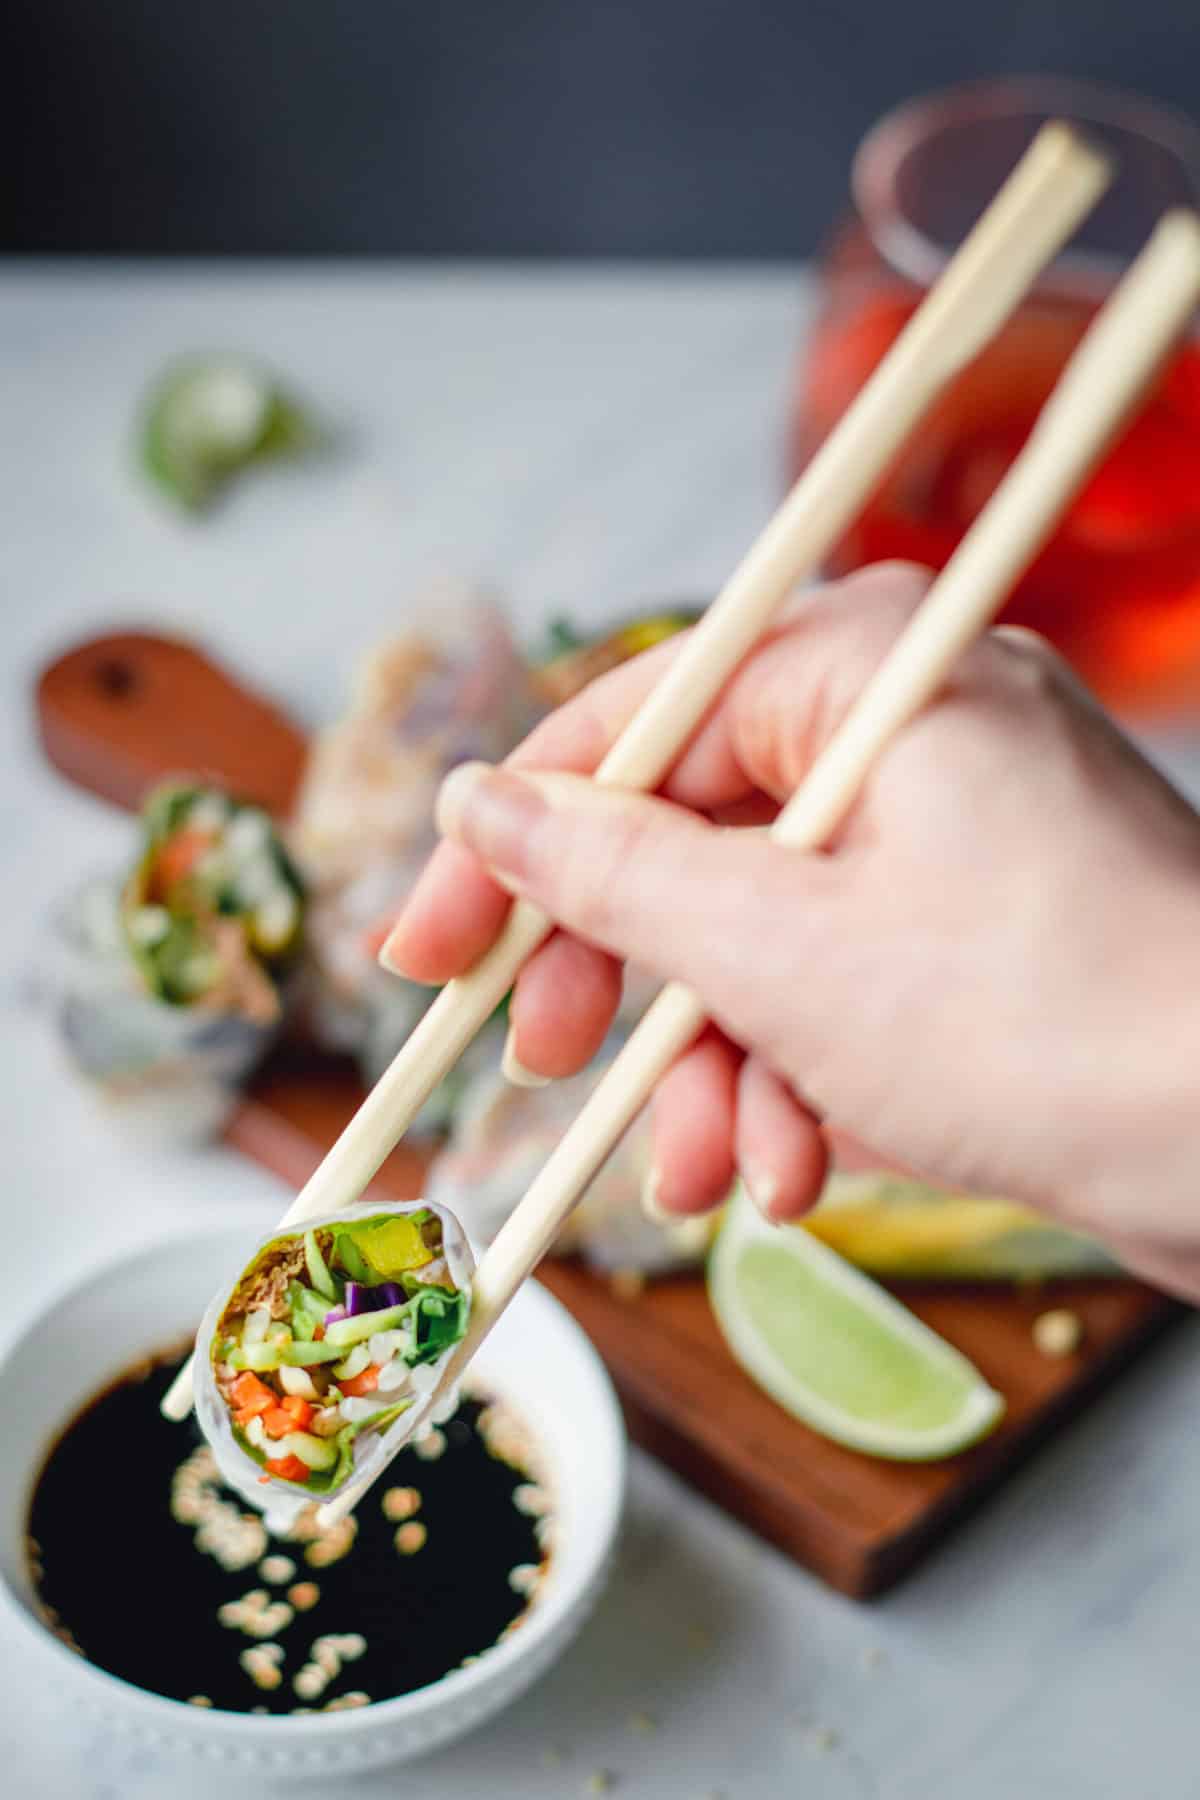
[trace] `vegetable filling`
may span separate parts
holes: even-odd
[[[352,1223],[326,1225],[271,1242],[247,1270],[222,1313],[211,1350],[215,1381],[240,1448],[263,1467],[263,1481],[273,1477],[323,1496],[339,1488],[353,1470],[357,1440],[384,1431],[419,1399],[412,1370],[439,1361],[465,1335],[470,1294],[456,1286],[444,1251],[441,1219],[429,1208],[370,1216]]]
[[[272,1023],[280,1011],[277,981],[299,949],[305,901],[301,881],[267,815],[259,808],[234,801],[218,790],[174,784],[157,789],[143,809],[143,852],[122,896],[122,920],[126,941],[150,993],[169,1004],[229,1011],[261,1023]]]

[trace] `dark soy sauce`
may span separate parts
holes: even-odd
[[[549,1497],[524,1464],[528,1443],[512,1414],[468,1397],[432,1445],[433,1459],[407,1447],[359,1507],[353,1539],[345,1530],[301,1541],[268,1537],[255,1514],[222,1485],[197,1429],[162,1419],[158,1405],[181,1360],[174,1357],[138,1367],[88,1404],[53,1447],[37,1482],[30,1511],[30,1561],[46,1621],[92,1662],[133,1684],[168,1697],[229,1710],[279,1713],[366,1704],[400,1695],[433,1681],[489,1648],[519,1621],[546,1566]]]

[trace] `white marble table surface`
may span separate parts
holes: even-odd
[[[148,1158],[119,1143],[62,1072],[30,996],[30,972],[47,909],[79,873],[120,856],[127,827],[105,807],[71,791],[43,765],[31,734],[29,683],[43,658],[72,639],[120,620],[198,634],[312,720],[329,713],[358,651],[387,630],[425,579],[447,573],[494,579],[529,632],[559,610],[597,620],[641,600],[705,595],[728,569],[778,492],[785,391],[805,308],[795,273],[316,266],[8,267],[0,277],[2,548],[0,799],[6,878],[0,886],[0,1125],[10,1166],[1,1201],[8,1269],[0,1286],[0,1343],[19,1330],[44,1289],[191,1211],[280,1201],[278,1184],[228,1150]],[[1174,1796],[1192,1789],[1197,1737],[1196,1652],[1200,1639],[1200,1336],[1188,1325],[1142,1363],[894,1595],[868,1609],[838,1598],[637,1455],[628,1534],[618,1576],[589,1629],[553,1674],[496,1725],[427,1762],[355,1783],[362,1800],[403,1793],[449,1800],[527,1800],[583,1794],[593,1770],[612,1770],[619,1794],[664,1800],[966,1796]],[[344,453],[325,467],[250,483],[219,516],[197,527],[164,514],[129,471],[132,403],[144,378],[171,352],[224,345],[269,354],[348,429]],[[189,1800],[212,1791],[212,1771],[171,1766],[64,1718],[23,1678],[8,1631],[0,1637],[0,1788],[14,1799]],[[651,1737],[630,1730],[638,1708],[661,1721]],[[814,1748],[812,1726],[837,1733],[833,1748]]]

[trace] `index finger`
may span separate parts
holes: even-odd
[[[774,628],[759,640],[700,719],[659,789],[664,796],[695,811],[721,817],[756,796],[782,802],[794,789],[821,743],[851,704],[922,597],[930,577],[910,564],[879,565],[804,595],[784,607]],[[418,979],[442,981],[462,972],[493,941],[509,904],[480,863],[441,847],[411,893],[394,949],[402,953],[404,970]],[[544,720],[506,761],[515,767],[590,775],[596,769],[651,689],[681,651],[690,633],[681,633],[602,676]],[[429,947],[436,941],[440,955],[431,958]]]
[[[491,878],[483,864],[462,847],[444,842],[437,848],[407,898],[399,923],[404,927],[387,941],[387,962],[412,979],[438,986],[456,977],[483,955],[500,931],[511,899]],[[505,761],[513,766],[591,774],[678,650],[681,633],[602,676],[541,721]]]

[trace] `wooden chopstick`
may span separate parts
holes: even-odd
[[[1107,186],[1112,173],[1108,159],[1062,124],[1049,124],[1036,139],[695,629],[663,678],[625,728],[595,774],[600,783],[644,790],[657,785],[726,681],[763,632],[790,589],[813,574],[864,503],[914,426],[948,382],[992,337]],[[521,968],[552,928],[546,915],[526,901],[516,903],[497,942],[472,970],[445,986],[284,1216],[281,1230],[356,1202],[425,1102],[508,992]],[[192,1404],[191,1362],[186,1364],[161,1403],[164,1415],[182,1419]]]
[[[1200,219],[1187,211],[1166,216],[1089,330],[1043,409],[1031,437],[884,662],[820,755],[771,830],[774,840],[799,850],[820,849],[849,810],[874,764],[897,733],[939,690],[963,649],[985,628],[1155,374],[1200,300]],[[470,1328],[438,1384],[447,1392],[516,1291],[545,1253],[576,1202],[673,1061],[690,1045],[706,1020],[703,1005],[687,987],[674,982],[663,989],[485,1254],[476,1272]],[[324,1528],[354,1509],[379,1472],[352,1482],[317,1514]]]

